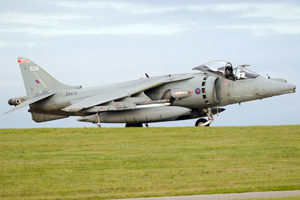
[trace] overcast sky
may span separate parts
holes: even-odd
[[[269,75],[273,78],[283,78],[299,87],[300,79],[300,1],[232,1],[166,0],[99,1],[93,0],[78,1],[24,0],[20,1],[14,0],[7,1],[1,0],[0,5],[0,56],[1,60],[0,87],[1,96],[0,119],[0,128],[72,127],[95,126],[87,123],[77,122],[75,117],[50,122],[38,123],[33,122],[27,107],[9,114],[2,114],[11,108],[6,101],[11,98],[26,95],[20,70],[17,61],[18,56],[28,57],[38,64],[58,80],[69,85],[81,85],[87,87],[113,83],[136,79],[143,77],[145,72],[152,76],[174,73],[189,73],[193,67],[212,60],[228,60],[235,66],[242,64],[251,64],[250,68],[263,76]],[[228,106],[225,112],[215,119],[213,126],[271,125],[292,124],[300,124],[299,91],[298,93],[274,97],[268,99]],[[150,124],[150,126],[194,126],[195,120],[188,121]],[[104,127],[116,127],[112,124],[104,124]]]

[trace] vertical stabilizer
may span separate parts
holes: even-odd
[[[32,61],[26,58],[22,57],[18,57],[18,63],[19,63],[23,79],[27,95],[30,96],[34,96],[38,94],[54,92],[60,91],[64,91],[72,89],[78,89],[82,87],[80,86],[69,86],[62,83],[58,81],[50,75],[43,69],[38,65]]]

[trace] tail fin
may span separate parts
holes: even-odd
[[[40,66],[36,64],[32,61],[26,58],[22,57],[18,57],[18,63],[19,63],[23,79],[27,95],[29,96],[33,96],[39,94],[52,92],[69,90],[72,89],[79,89],[82,87],[80,86],[69,86],[59,82],[45,71]]]

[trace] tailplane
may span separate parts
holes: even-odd
[[[53,92],[70,90],[73,89],[79,89],[82,87],[80,86],[69,86],[62,83],[58,81],[50,75],[43,69],[38,65],[32,61],[26,58],[22,57],[18,57],[18,63],[19,63],[23,79],[27,95],[30,96],[34,96],[40,94]]]

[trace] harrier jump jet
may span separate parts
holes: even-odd
[[[102,86],[87,88],[83,88],[80,86],[69,86],[59,82],[51,76],[38,65],[28,59],[20,56],[18,60],[23,78],[27,95],[22,97],[11,99],[7,102],[15,107],[5,113],[9,113],[28,106],[34,122],[43,122],[65,118],[72,116],[81,116],[77,121],[95,123],[100,127],[102,123],[125,123],[127,127],[141,127],[153,122],[171,121],[193,119],[201,118],[196,121],[195,126],[209,126],[213,121],[215,115],[225,110],[222,106],[260,99],[295,92],[296,86],[283,79],[275,79],[265,78],[254,72],[248,69],[249,65],[243,65],[233,68],[230,62],[224,61],[215,61],[204,64],[194,68],[198,73],[178,74],[172,74],[154,77],[149,77],[146,73],[146,78],[125,82]]]

